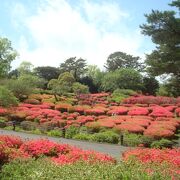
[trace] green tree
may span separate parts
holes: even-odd
[[[102,86],[103,90],[107,91],[111,91],[112,92],[117,89],[124,89],[141,90],[142,88],[142,75],[137,71],[133,69],[127,68],[123,69],[120,69],[113,72],[109,72],[103,77],[102,82]]]
[[[56,101],[58,101],[58,99],[57,95],[64,95],[70,92],[72,92],[72,88],[73,84],[75,81],[75,80],[72,74],[68,72],[63,72],[65,73],[60,74],[58,78],[59,79],[51,79],[48,84],[48,88],[51,89],[53,94],[54,94]]]
[[[145,76],[147,77],[143,77],[143,93],[147,93],[151,95],[155,95],[157,90],[158,90],[159,86],[159,84],[157,80],[156,81],[155,77],[149,76],[151,77]]]
[[[88,65],[87,68],[87,72],[86,70],[85,76],[83,76],[80,80],[81,83],[88,86],[89,87],[89,91],[92,93],[96,93],[101,90],[101,82],[104,75],[104,72],[103,72],[99,69],[97,65]]]
[[[18,101],[16,97],[15,97],[11,91],[9,91],[6,87],[0,86],[0,106],[6,107],[13,106],[17,105],[18,103]]]
[[[33,93],[33,92],[35,88],[39,88],[43,87],[45,82],[44,80],[39,78],[39,77],[29,74],[23,74],[25,75],[21,75],[18,79],[11,79],[7,80],[6,84],[5,84],[8,89],[18,98],[21,100],[22,100],[30,94]]]
[[[77,82],[80,78],[81,77],[83,76],[86,71],[86,60],[82,59],[83,58],[76,59],[76,57],[72,57],[68,59],[65,62],[60,64],[60,73],[68,72],[73,74],[74,77]]]
[[[150,54],[146,55],[146,61],[145,61],[148,66],[147,70],[151,73],[151,74],[156,76],[164,74],[170,75],[173,79],[177,79],[176,80],[175,84],[180,84],[180,30],[180,20],[178,12],[172,11],[162,11],[164,12],[152,10],[151,14],[145,15],[146,19],[147,19],[147,23],[140,26],[144,35],[146,35],[150,36],[152,40],[156,45],[156,49]],[[179,11],[180,9],[180,0],[174,0],[170,5],[170,6],[174,6],[178,8]],[[178,91],[180,92],[179,88]]]
[[[74,93],[77,94],[86,94],[90,91],[89,90],[88,86],[82,84],[78,82],[74,82],[76,83],[73,83],[72,88]]]
[[[143,66],[142,67],[142,63],[138,62],[140,61],[140,57],[135,57],[131,55],[127,54],[123,52],[115,52],[111,54],[110,54],[108,58],[107,59],[105,66],[105,68],[109,71],[114,71],[121,68],[132,68],[137,70],[141,70]]]
[[[25,61],[23,61],[19,66],[17,69],[20,75],[28,74],[32,74],[32,73],[34,66],[31,62]]]
[[[5,77],[8,73],[9,69],[10,71],[11,66],[10,66],[12,61],[17,57],[17,52],[13,49],[10,41],[6,38],[1,38],[0,36],[0,77]]]
[[[52,79],[57,79],[60,73],[60,72],[59,68],[48,66],[40,66],[42,67],[38,67],[34,68],[34,73],[39,77],[44,79],[48,81]]]

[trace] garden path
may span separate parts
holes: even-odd
[[[120,160],[123,152],[131,148],[128,147],[125,147],[125,146],[109,144],[99,143],[90,142],[86,141],[82,141],[70,139],[61,138],[53,137],[49,137],[45,135],[40,135],[32,134],[28,133],[20,132],[13,131],[0,129],[0,134],[18,136],[22,138],[23,139],[48,139],[52,141],[75,146],[85,150],[92,150],[107,154],[117,159],[118,160]]]

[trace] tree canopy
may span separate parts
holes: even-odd
[[[123,68],[125,69],[120,69],[113,72],[109,72],[103,77],[102,82],[102,86],[103,90],[107,91],[111,91],[112,92],[117,89],[127,89],[138,90],[142,89],[142,75],[137,71],[133,69],[127,68]]]
[[[42,67],[38,67],[34,68],[34,73],[39,77],[44,79],[48,81],[52,79],[57,79],[60,73],[60,72],[59,68],[48,66],[40,66]]]
[[[179,61],[180,55],[180,18],[176,16],[176,12],[172,11],[165,11],[163,12],[152,10],[151,14],[147,15],[148,14],[145,15],[147,19],[147,24],[142,24],[144,25],[140,26],[142,29],[142,33],[146,35],[151,36],[152,40],[157,46],[156,50],[155,50],[149,55],[147,55],[146,63],[150,66],[149,68],[150,72],[156,75],[160,75],[166,73],[172,73],[177,76],[180,72],[179,65],[180,67],[180,59]],[[175,5],[176,3],[180,2],[179,0],[175,1],[170,5]],[[178,8],[178,3],[177,6]]]
[[[109,55],[109,57],[108,57],[106,62],[105,67],[108,71],[114,71],[121,68],[132,68],[137,70],[141,70],[142,68],[142,63],[138,62],[140,61],[140,57],[135,57],[131,55],[118,51],[120,52],[115,52]]]
[[[80,78],[81,77],[83,76],[86,70],[86,60],[85,60],[81,58],[77,59],[76,57],[72,57],[66,60],[65,61],[65,62],[60,64],[60,73],[68,72],[73,74],[74,77],[77,82]]]
[[[5,77],[8,73],[9,69],[10,71],[11,66],[11,62],[17,57],[17,53],[13,48],[10,41],[6,38],[1,38],[0,36],[0,77]]]
[[[150,54],[149,53],[146,57],[146,63],[148,66],[147,70],[153,75],[158,76],[158,75],[167,74],[171,75],[171,77],[176,79],[176,84],[180,84],[180,30],[180,20],[178,12],[172,11],[163,11],[163,12],[155,10],[152,10],[151,14],[146,14],[147,23],[140,26],[142,30],[142,33],[151,37],[153,42],[157,45],[155,50]],[[170,6],[174,6],[178,8],[180,11],[180,0],[174,0],[170,5]]]

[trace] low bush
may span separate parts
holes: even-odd
[[[69,127],[66,129],[65,136],[65,138],[69,138],[68,139],[72,138],[79,133],[79,127],[73,126],[73,125]]]
[[[139,145],[143,143],[142,138],[143,136],[139,134],[129,133],[124,133],[123,136],[123,145],[128,146],[134,147]]]
[[[151,148],[168,148],[172,147],[173,143],[173,142],[167,139],[164,139],[164,138],[160,140],[157,140],[151,143]]]
[[[48,136],[61,137],[62,137],[63,134],[61,130],[58,130],[54,129],[56,130],[51,130],[48,132],[47,133]]]
[[[20,126],[23,130],[32,131],[36,129],[37,125],[37,123],[29,121],[22,121],[20,124]]]
[[[106,132],[102,132],[96,133],[91,136],[91,140],[97,142],[104,142],[117,144],[119,140],[119,135],[116,133],[112,131],[104,131]]]
[[[74,137],[73,135],[73,139],[82,140],[88,140],[88,141],[92,139],[92,135],[90,134],[81,133],[80,134],[76,134]]]

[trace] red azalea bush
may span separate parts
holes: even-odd
[[[174,149],[159,149],[137,148],[139,149],[135,149],[127,151],[123,154],[123,158],[124,160],[128,160],[130,157],[134,157],[140,161],[140,162],[145,163],[151,163],[153,162],[162,163],[164,162],[170,164],[171,167],[177,169],[177,170],[180,169],[180,148]]]
[[[126,121],[127,122],[128,122],[136,124],[141,126],[145,128],[147,128],[150,124],[151,121],[146,119],[142,119],[138,118],[140,119],[136,118],[133,118]]]
[[[102,108],[93,108],[91,109],[86,109],[85,112],[86,115],[97,115],[95,116],[100,115],[104,115],[105,114],[105,110]]]
[[[115,123],[110,121],[106,121],[101,120],[97,121],[99,123],[100,127],[111,128],[113,128],[115,125]]]
[[[0,116],[3,116],[7,114],[7,109],[0,107]]]
[[[20,158],[18,157],[24,158],[28,157],[28,155],[22,151],[18,149],[22,145],[23,141],[18,137],[16,137],[5,135],[0,135],[0,164],[10,161],[11,159]]]
[[[70,146],[66,145],[61,145],[48,140],[42,139],[38,140],[33,140],[25,142],[20,148],[22,151],[27,153],[33,157],[39,157],[43,155],[48,156],[57,156],[59,154],[64,154],[68,153],[71,149]]]
[[[28,158],[33,157],[37,158],[43,156],[50,156],[52,161],[59,164],[73,163],[81,160],[89,162],[107,162],[114,163],[115,161],[113,158],[107,155],[92,151],[85,151],[81,149],[64,144],[59,144],[45,139],[33,140],[22,142],[22,140],[17,137],[8,136],[4,136],[0,135],[0,163],[4,163],[16,158]]]
[[[152,108],[152,113],[150,114],[149,115],[153,117],[174,117],[174,114],[166,109],[166,108],[158,106],[156,106]]]
[[[177,116],[180,117],[180,107],[175,110]]]
[[[155,139],[168,138],[170,138],[174,136],[174,132],[172,130],[164,129],[163,127],[159,127],[157,126],[158,127],[153,127],[149,126],[144,132],[144,135],[150,137],[151,137]]]
[[[96,121],[101,122],[111,122],[116,124],[120,124],[125,121],[122,117],[121,119],[121,116],[113,116],[109,117],[106,117],[101,119],[97,118],[99,119]]]
[[[129,110],[128,115],[134,116],[139,115],[148,115],[149,114],[149,110],[147,108],[139,107],[135,107],[137,108],[133,108]]]
[[[159,105],[164,104],[175,104],[179,103],[178,98],[167,97],[159,96],[146,96],[141,95],[134,97],[135,96],[131,97],[127,98],[128,99],[123,100],[123,103],[128,104],[155,104]]]
[[[52,161],[58,164],[70,164],[74,163],[78,161],[84,161],[92,163],[99,162],[104,162],[115,163],[115,160],[111,157],[107,155],[100,153],[88,150],[82,150],[77,148],[73,148],[72,151],[69,152],[68,155],[59,155],[58,157],[54,157],[53,156]]]
[[[131,133],[143,133],[145,129],[145,128],[141,126],[134,123],[127,123],[125,122],[119,125],[117,125],[114,127],[116,130],[123,131],[127,131]]]
[[[7,147],[12,148],[19,148],[23,143],[23,142],[19,137],[15,137],[7,135],[0,135],[0,143],[7,146]]]
[[[107,114],[108,115],[126,115],[128,111],[128,108],[122,107],[117,107],[113,109],[108,111]]]

